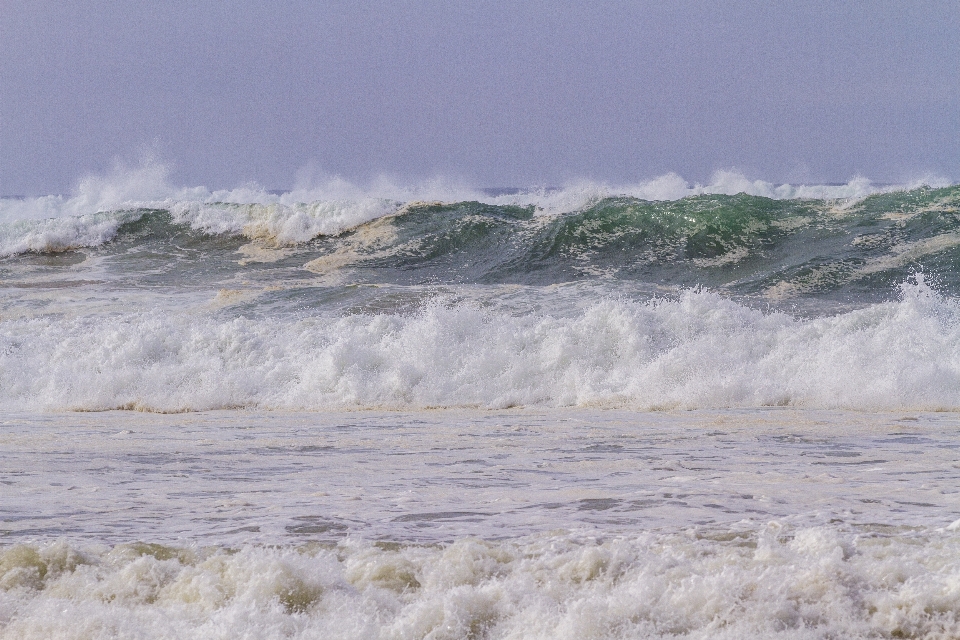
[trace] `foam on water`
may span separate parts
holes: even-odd
[[[652,533],[606,540],[566,534],[495,543],[467,539],[447,546],[379,545],[348,539],[335,547],[269,548],[244,547],[231,554],[220,550],[137,544],[87,550],[62,543],[16,546],[0,550],[0,638],[233,638],[429,638],[433,640],[471,638],[571,639],[608,638],[791,638],[955,637],[960,631],[960,568],[956,563],[960,539],[955,533],[929,531],[903,536],[850,536],[825,527],[791,530],[775,523],[706,536],[694,529],[680,533]]]
[[[484,308],[471,303],[444,304],[441,299],[412,314],[224,319],[201,311],[174,315],[162,310],[76,317],[41,317],[0,320],[0,406],[7,410],[137,408],[159,412],[239,407],[302,409],[551,406],[613,406],[646,409],[788,405],[814,408],[883,409],[939,409],[960,407],[960,305],[933,292],[921,278],[902,289],[902,299],[834,316],[806,319],[755,310],[710,292],[687,291],[676,300],[637,302],[600,297],[582,306],[515,314],[508,308]]]
[[[15,222],[0,223],[0,257],[29,252],[40,252],[61,251],[73,248],[98,246],[113,239],[122,224],[140,219],[141,212],[124,210],[88,214],[77,216],[54,217],[38,220],[19,220]]]

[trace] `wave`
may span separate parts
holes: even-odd
[[[86,215],[75,217],[55,217],[37,221],[21,220],[6,224],[0,223],[0,257],[30,252],[57,252],[82,247],[94,247],[102,245],[114,239],[119,229],[125,224],[139,220],[143,212],[137,211],[116,211]]]
[[[517,284],[536,285],[603,280],[682,288],[701,286],[776,303],[830,297],[863,304],[886,299],[894,286],[918,270],[937,280],[940,289],[960,296],[960,187],[877,193],[853,203],[815,200],[780,200],[743,194],[694,196],[672,201],[652,201],[623,196],[604,198],[578,211],[548,215],[533,206],[496,205],[475,201],[452,203],[402,203],[386,200],[329,201],[294,204],[248,204],[177,201],[163,209],[136,209],[0,224],[0,256],[95,247],[98,255],[147,253],[168,256],[168,261],[191,261],[198,274],[209,264],[213,273],[234,272],[251,264],[284,258],[288,267],[346,282],[403,284]],[[138,263],[130,258],[115,267],[136,270]],[[184,234],[190,235],[191,256],[182,251]]]
[[[343,181],[278,194],[251,187],[225,192],[171,188],[164,169],[148,165],[137,172],[83,182],[73,200],[37,199],[44,216],[29,216],[31,201],[0,200],[0,256],[13,261],[22,255],[82,249],[85,255],[128,256],[110,263],[114,277],[125,277],[139,268],[154,271],[160,258],[171,277],[189,263],[189,271],[202,279],[259,268],[250,265],[279,262],[302,277],[337,283],[418,285],[505,284],[538,285],[605,280],[670,290],[701,286],[778,305],[843,300],[855,307],[887,299],[892,288],[915,272],[924,272],[950,295],[960,295],[960,186],[877,189],[862,179],[840,186],[800,187],[751,182],[735,174],[722,174],[709,188],[689,185],[675,175],[617,191],[591,184],[556,190],[479,193],[438,183],[404,190],[385,183],[363,190]],[[399,199],[431,194],[474,199],[439,201]],[[62,215],[43,217],[55,210],[58,201]]]
[[[138,543],[88,550],[60,543],[0,548],[0,635],[23,639],[100,637],[179,638],[240,637],[279,638],[665,638],[780,638],[955,637],[960,633],[956,534],[928,530],[908,536],[850,535],[825,527],[790,530],[775,522],[764,527],[722,532],[651,533],[602,541],[569,533],[498,543],[467,539],[443,546],[375,544],[349,539],[334,547],[198,549]]]
[[[897,409],[934,410],[960,408],[960,303],[932,291],[920,276],[917,283],[902,286],[902,299],[828,317],[800,319],[784,313],[764,313],[709,292],[687,291],[677,299],[642,302],[601,298],[518,314],[472,303],[435,301],[413,314],[218,319],[208,313],[137,312],[104,316],[19,318],[0,321],[0,408],[7,410],[106,410],[120,408],[167,412],[244,407],[266,409],[420,409],[436,407],[622,407],[646,410],[778,406],[872,410]]]
[[[539,215],[554,216],[587,210],[610,198],[649,202],[669,202],[702,196],[743,194],[773,200],[811,200],[834,201],[833,208],[847,206],[871,195],[948,186],[948,181],[933,177],[907,185],[875,185],[860,176],[842,185],[780,185],[746,178],[737,172],[717,172],[708,185],[691,184],[674,173],[631,185],[613,185],[591,182],[572,183],[562,188],[483,190],[441,180],[403,186],[382,178],[364,187],[336,178],[282,192],[270,191],[254,185],[225,190],[173,187],[167,167],[149,159],[136,168],[115,167],[111,173],[82,179],[71,197],[0,198],[0,255],[96,246],[113,239],[117,224],[111,233],[102,223],[111,217],[123,223],[137,212],[160,210],[169,212],[175,220],[203,233],[244,235],[284,244],[304,243],[318,236],[336,235],[377,218],[395,214],[419,202],[466,203],[474,202],[499,207],[530,208]],[[49,230],[73,226],[75,233],[53,233]]]

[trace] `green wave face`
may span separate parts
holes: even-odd
[[[738,293],[784,299],[806,296],[884,296],[908,275],[921,270],[949,290],[960,292],[960,187],[873,195],[855,204],[817,200],[779,200],[747,195],[704,195],[671,202],[652,202],[623,197],[604,199],[580,211],[556,216],[543,215],[532,208],[499,207],[472,202],[415,206],[390,221],[392,237],[388,245],[365,246],[355,240],[368,231],[369,224],[336,238],[318,239],[313,245],[330,253],[355,241],[358,258],[351,264],[365,279],[407,283],[456,282],[545,284],[597,278],[639,282],[656,285],[722,287]]]
[[[226,221],[200,226],[167,210],[140,210],[116,215],[116,231],[102,243],[76,250],[110,264],[111,273],[128,275],[140,286],[251,279],[260,281],[310,279],[319,274],[340,284],[547,284],[588,281],[630,284],[654,289],[703,286],[770,301],[830,299],[865,303],[887,298],[909,275],[920,272],[947,294],[960,295],[960,186],[876,194],[859,201],[781,200],[745,195],[704,195],[657,203],[629,197],[604,198],[570,213],[554,214],[529,206],[501,206],[477,202],[396,204],[392,212],[332,235],[310,235],[312,204],[278,213],[260,205],[209,205]],[[44,261],[43,252],[29,251],[0,259],[0,270]]]
[[[633,279],[661,275],[669,281],[684,280],[681,271],[694,278],[698,272],[743,261],[775,246],[789,230],[808,225],[816,211],[808,204],[742,196],[703,196],[674,202],[658,203],[626,198],[608,198],[580,212],[544,217],[531,208],[497,207],[474,202],[413,207],[391,222],[396,235],[389,252],[378,245],[362,263],[367,268],[395,269],[407,279],[439,277],[472,282],[553,283],[598,276]],[[360,228],[338,239],[320,240],[318,244],[347,244],[366,231]]]

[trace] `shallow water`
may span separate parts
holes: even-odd
[[[827,525],[850,532],[918,527],[944,527],[960,517],[960,418],[951,413],[866,413],[767,409],[644,413],[588,410],[521,411],[435,411],[415,413],[351,413],[220,412],[162,415],[123,412],[6,416],[2,426],[2,532],[6,538],[177,544],[299,544],[309,541],[335,542],[347,536],[403,542],[447,542],[467,536],[496,540],[566,529],[615,536],[645,530],[721,529],[777,521],[798,526]]]
[[[306,413],[228,411],[166,415],[123,412],[5,416],[0,444],[0,525],[6,544],[0,552],[0,638],[188,637],[205,638],[638,638],[674,636],[696,638],[942,637],[958,631],[960,523],[960,417],[951,413],[866,413],[777,409],[645,413],[570,409],[549,411],[469,411]]]

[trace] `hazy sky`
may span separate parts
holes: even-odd
[[[882,182],[931,174],[960,180],[960,4],[957,0],[880,2],[732,0],[611,2],[307,1],[140,2],[4,0],[0,9],[0,194],[67,193],[82,175],[107,170],[118,159],[134,163],[147,149],[171,166],[177,183],[222,188],[253,181],[269,188],[290,188],[303,168],[362,182],[383,173],[405,182],[444,175],[482,186],[554,185],[582,177],[622,184],[674,171],[692,181],[704,181],[716,169],[738,168],[750,177],[778,181],[843,181],[858,173]]]

